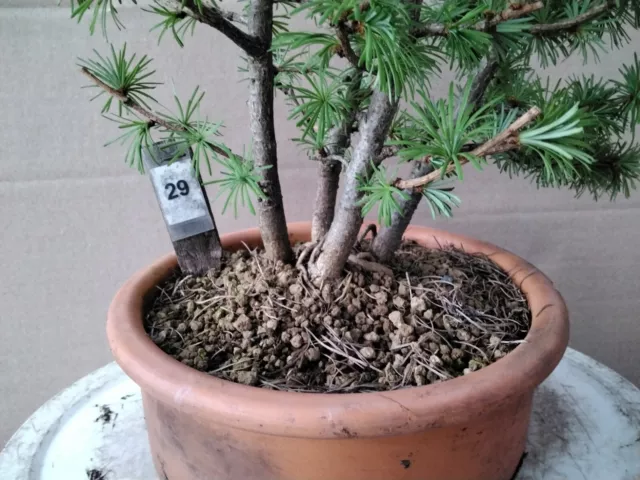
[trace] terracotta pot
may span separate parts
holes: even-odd
[[[179,480],[465,480],[509,480],[514,473],[524,449],[534,390],[552,371],[561,359],[567,345],[569,331],[568,314],[562,297],[540,271],[520,258],[489,244],[428,228],[410,227],[405,236],[433,249],[452,242],[470,252],[485,252],[512,277],[525,293],[533,313],[533,325],[525,341],[510,354],[482,370],[443,383],[382,393],[336,394],[287,393],[234,384],[191,369],[161,351],[144,333],[142,315],[144,305],[156,286],[177,267],[175,255],[168,255],[133,276],[117,293],[108,313],[107,333],[114,356],[124,371],[141,387],[153,459],[160,479]],[[257,228],[224,236],[222,240],[226,249],[242,248],[241,240],[254,247],[261,243]],[[291,241],[307,241],[310,237],[309,223],[290,224]]]

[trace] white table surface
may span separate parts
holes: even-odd
[[[114,362],[80,380],[48,402],[32,415],[14,435],[0,454],[0,478],[8,480],[88,480],[92,468],[102,472],[105,480],[156,480],[147,442],[139,388],[123,373]],[[525,459],[516,480],[640,480],[640,390],[616,373],[592,359],[570,348],[557,369],[540,387],[536,394]],[[112,412],[109,420],[104,416],[105,408]]]

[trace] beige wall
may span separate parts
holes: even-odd
[[[106,50],[101,37],[89,38],[85,28],[68,19],[68,9],[55,7],[56,0],[0,0],[0,99],[0,216],[3,226],[0,266],[0,445],[39,404],[76,379],[111,360],[104,336],[105,312],[114,290],[131,273],[171,248],[149,181],[123,165],[121,147],[103,149],[102,145],[116,134],[114,127],[99,117],[99,104],[87,102],[91,92],[79,88],[86,83],[75,67],[76,57],[88,57],[94,47]],[[471,172],[457,191],[464,202],[453,221],[432,221],[426,210],[418,212],[415,223],[438,226],[491,241],[524,256],[548,274],[564,294],[572,314],[572,345],[605,363],[640,384],[638,269],[640,262],[640,194],[628,201],[594,203],[587,198],[575,200],[569,192],[536,189],[523,180],[510,180],[491,171]],[[176,91],[185,96],[199,83],[207,92],[204,114],[226,121],[225,139],[231,147],[240,149],[248,140],[245,86],[236,70],[236,49],[214,32],[202,26],[182,50],[168,38],[159,49],[155,35],[147,32],[154,19],[136,10],[122,9],[128,30],[112,34],[117,43],[127,40],[132,51],[153,55],[159,78],[168,84],[157,93],[169,105],[174,81]],[[277,110],[281,172],[288,220],[310,219],[315,168],[288,139],[295,135],[279,96]],[[603,76],[614,76],[620,63],[633,57],[631,48],[603,56],[602,63],[589,69]],[[222,233],[256,224],[256,219],[244,212],[240,218],[216,217]],[[553,74],[566,76],[581,69],[579,61],[570,61],[554,69]],[[444,93],[445,81],[434,84],[434,95]],[[29,5],[54,5],[50,8],[25,8]]]

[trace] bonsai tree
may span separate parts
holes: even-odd
[[[278,165],[274,112],[275,101],[286,101],[301,133],[297,139],[317,165],[317,188],[313,218],[313,253],[306,249],[300,262],[312,279],[327,281],[340,277],[347,261],[378,271],[392,257],[420,201],[426,202],[434,215],[450,216],[460,201],[452,189],[470,167],[481,169],[490,162],[507,174],[528,177],[540,187],[564,187],[596,198],[629,195],[640,172],[640,149],[626,140],[640,122],[640,60],[621,66],[618,78],[605,81],[592,76],[572,77],[554,84],[536,74],[531,64],[554,65],[572,53],[595,62],[608,48],[617,49],[630,41],[627,31],[640,25],[640,3],[635,0],[553,0],[510,2],[506,0],[307,0],[302,1],[242,0],[242,12],[229,12],[216,0],[159,0],[145,9],[158,20],[154,28],[161,40],[188,46],[188,34],[200,26],[216,28],[246,61],[251,142],[244,152],[235,152],[223,143],[221,123],[198,116],[205,95],[197,88],[189,99],[176,99],[173,113],[155,103],[151,94],[159,84],[152,80],[151,59],[112,47],[110,53],[81,61],[81,69],[106,100],[101,113],[118,122],[123,134],[120,140],[128,142],[127,162],[143,171],[142,153],[157,140],[177,141],[191,148],[196,171],[212,175],[216,163],[223,167],[220,176],[211,180],[225,199],[225,207],[242,205],[257,213],[265,250],[272,259],[293,263],[294,255],[288,236]],[[91,33],[100,25],[106,34],[108,21],[122,27],[114,0],[72,1],[72,17],[89,20]],[[372,243],[373,259],[364,260],[353,253],[365,215],[377,208],[380,228]],[[443,68],[452,68],[457,76],[444,99],[431,99],[430,86]],[[393,156],[413,165],[411,177],[400,179],[384,165]],[[311,19],[316,27],[307,31],[289,31],[288,21],[297,15]],[[345,186],[338,200],[339,182]]]

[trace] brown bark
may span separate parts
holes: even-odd
[[[339,207],[325,240],[322,252],[316,261],[314,274],[325,279],[339,277],[355,243],[363,221],[360,203],[361,195],[358,188],[362,178],[366,178],[372,173],[372,162],[376,162],[389,131],[390,126],[398,108],[398,101],[391,99],[384,92],[376,91],[372,94],[367,121],[359,128],[360,138],[354,151],[353,156],[346,173],[346,181]]]
[[[541,1],[529,4],[521,5],[515,3],[503,11],[496,14],[490,19],[479,22],[470,28],[480,31],[488,31],[496,27],[499,23],[514,19],[523,17],[543,8],[545,4]],[[449,32],[445,24],[428,24],[419,27],[412,32],[415,37],[436,36],[447,36]]]
[[[253,140],[253,156],[256,167],[261,167],[261,177],[260,186],[266,197],[258,204],[259,224],[265,249],[271,258],[287,262],[293,261],[293,253],[289,240],[277,165],[277,148],[274,123],[273,101],[274,95],[272,54],[267,50],[263,55],[248,58],[250,124]],[[271,43],[273,16],[271,0],[252,0],[248,22],[250,33],[269,48]]]

